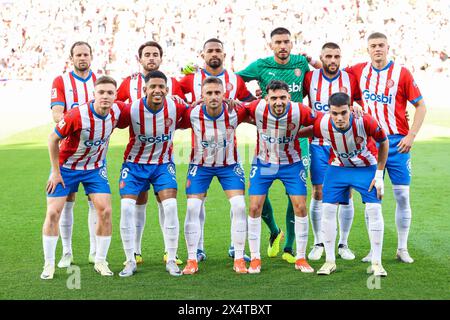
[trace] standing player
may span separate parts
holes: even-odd
[[[145,78],[150,72],[158,70],[162,62],[163,50],[161,46],[156,42],[152,41],[148,41],[141,45],[138,50],[139,63],[142,67],[142,73],[132,75],[125,78],[119,87],[117,100],[131,103],[144,97]],[[142,237],[146,220],[146,207],[148,200],[148,191],[140,193],[136,201],[135,212],[135,247],[135,257],[137,264],[143,263],[141,249]],[[186,99],[177,80],[173,77],[167,80],[167,96],[177,96],[184,100]],[[159,215],[159,221],[161,229],[164,235],[164,216],[162,204],[156,193],[155,196],[157,200]],[[167,249],[165,247],[164,262],[167,262]],[[177,264],[182,264],[181,260],[177,258]]]
[[[351,114],[350,105],[350,97],[346,93],[338,92],[330,96],[328,104],[330,108],[328,115],[319,114],[314,125],[314,136],[329,142],[332,148],[329,167],[325,174],[323,192],[322,239],[325,245],[326,261],[317,274],[328,275],[336,270],[335,257],[336,225],[336,213],[338,204],[347,204],[350,199],[350,188],[357,190],[361,195],[368,217],[368,228],[372,251],[371,259],[372,263],[371,269],[375,276],[386,276],[387,272],[382,267],[381,260],[384,226],[381,203],[381,199],[384,193],[383,172],[388,154],[389,144],[384,131],[375,119],[367,114],[360,118],[356,118]],[[374,140],[379,143],[379,153],[377,162],[377,150]]]
[[[257,60],[241,71],[237,72],[246,82],[253,80],[257,80],[262,92],[263,99],[267,94],[266,87],[271,80],[281,80],[287,83],[292,101],[302,103],[303,99],[303,83],[304,77],[309,68],[307,60],[304,56],[291,54],[293,44],[291,40],[291,35],[289,30],[280,27],[273,30],[270,36],[271,38],[270,47],[273,51],[273,56]],[[275,220],[272,207],[268,197],[266,197],[262,213],[263,220],[269,228],[271,233],[267,252],[269,257],[276,257],[279,251],[279,246],[284,234],[278,226]],[[282,258],[290,263],[295,263],[296,259],[293,250],[293,243],[295,239],[294,214],[294,210],[290,199],[288,196],[288,205],[286,213],[286,226],[287,236],[285,242]],[[306,168],[309,161],[308,150],[308,140],[303,137],[300,141],[303,162]]]
[[[246,116],[246,110],[242,108],[229,111],[223,101],[225,92],[222,80],[215,77],[207,77],[202,83],[202,96],[205,103],[189,109],[180,127],[192,128],[192,150],[186,185],[187,203],[187,209],[184,228],[188,254],[188,261],[182,273],[187,274],[195,274],[198,270],[198,260],[197,249],[201,233],[200,214],[205,195],[213,178],[217,177],[230,202],[232,214],[231,228],[232,242],[234,246],[234,264],[233,269],[238,273],[247,273],[244,257],[244,250],[247,230],[246,217],[246,207],[244,194],[245,186],[245,180],[243,168],[239,162],[235,133],[236,127]]]
[[[114,103],[116,96],[116,81],[110,77],[104,75],[96,81],[94,91],[95,100],[82,105],[67,112],[50,135],[49,140],[49,150],[52,169],[47,186],[47,211],[43,229],[43,243],[45,262],[44,269],[41,275],[42,280],[52,279],[55,271],[55,253],[58,237],[58,227],[59,219],[68,195],[77,191],[79,183],[83,183],[86,194],[90,196],[98,215],[98,222],[96,226],[96,252],[94,269],[103,276],[113,276],[106,259],[111,240],[112,223],[111,218],[111,198],[105,163],[107,149],[110,136],[116,126],[124,106],[120,103]]]
[[[192,101],[196,101],[202,99],[202,84],[205,78],[211,76],[219,78],[222,82],[225,90],[224,95],[224,99],[230,99],[249,102],[255,100],[255,97],[250,93],[241,77],[233,73],[226,70],[223,65],[226,55],[224,51],[224,45],[219,39],[211,38],[204,43],[201,55],[205,62],[205,69],[200,69],[195,73],[187,75],[180,80],[180,84],[184,93],[191,94]],[[201,232],[198,248],[198,261],[206,260],[206,255],[203,244],[204,237],[205,211],[205,207],[206,195],[205,195],[200,216]],[[229,250],[229,256],[234,258],[234,247],[232,241]],[[246,262],[250,260],[248,256],[245,255]],[[233,213],[231,210],[230,215],[232,221]]]
[[[92,51],[91,46],[86,42],[80,41],[74,43],[70,50],[70,59],[74,67],[73,71],[64,74],[55,78],[53,82],[51,96],[51,107],[53,119],[57,124],[62,119],[65,113],[78,106],[86,103],[94,98],[94,84],[96,80],[95,74],[91,71]],[[73,260],[72,247],[73,219],[73,211],[76,192],[68,195],[62,212],[59,226],[63,251],[62,257],[58,264],[59,268],[69,267]],[[90,239],[89,262],[93,264],[96,251],[95,228],[97,216],[93,203],[88,197],[88,205],[89,209],[88,218],[88,223]]]
[[[424,120],[426,112],[425,104],[419,89],[409,70],[387,59],[389,47],[387,38],[383,33],[372,33],[368,38],[368,52],[371,58],[371,62],[357,64],[345,70],[355,76],[359,84],[365,109],[377,120],[388,135],[389,141],[389,154],[386,165],[387,170],[392,183],[396,205],[396,222],[398,237],[397,259],[405,263],[414,263],[407,250],[407,243],[411,220],[410,194],[409,187],[411,180],[411,161],[410,150]],[[406,116],[406,109],[408,101],[415,106],[414,120],[410,129]],[[371,253],[362,260],[366,262],[370,261]]]
[[[341,51],[339,46],[331,41],[323,45],[320,58],[323,67],[306,73],[304,81],[304,93],[309,99],[309,104],[314,112],[319,111],[325,113],[329,113],[329,106],[328,101],[331,94],[338,92],[343,92],[348,94],[351,98],[351,105],[355,100],[360,101],[360,93],[358,84],[353,76],[344,71],[339,70],[341,57]],[[308,256],[308,260],[320,260],[324,249],[323,244],[320,238],[320,230],[322,211],[322,199],[323,195],[322,190],[325,173],[328,167],[328,162],[330,154],[330,144],[325,140],[313,136],[309,148],[311,160],[310,165],[311,180],[313,189],[309,212],[312,228],[314,235],[314,246]],[[344,260],[352,260],[356,257],[348,247],[347,241],[353,220],[354,214],[353,200],[350,197],[349,204],[339,206],[339,237],[338,253]]]
[[[306,209],[306,174],[301,158],[300,144],[297,135],[301,126],[309,126],[315,122],[310,108],[299,103],[291,102],[288,85],[284,81],[272,80],[265,89],[267,93],[265,100],[260,100],[253,102],[246,106],[251,118],[255,119],[258,135],[255,157],[250,174],[250,185],[249,189],[250,201],[250,206],[248,222],[248,238],[251,254],[251,261],[248,273],[259,273],[261,269],[260,244],[261,230],[261,214],[266,196],[273,181],[277,179],[281,180],[292,203],[295,216],[296,257],[295,268],[304,272],[310,273],[314,271],[308,263],[305,258],[308,235],[308,219]]]
[[[161,71],[152,71],[145,76],[144,97],[133,102],[130,107],[125,109],[124,114],[118,126],[120,128],[129,126],[130,139],[124,155],[124,162],[122,166],[119,186],[121,197],[121,225],[120,230],[124,249],[126,256],[125,268],[118,275],[124,277],[132,276],[136,272],[135,243],[135,217],[134,213],[138,195],[148,191],[151,183],[160,201],[163,213],[163,231],[165,246],[168,255],[166,269],[170,275],[177,276],[182,274],[176,263],[176,254],[178,246],[179,225],[176,196],[177,192],[177,184],[175,172],[175,166],[172,158],[173,138],[177,124],[187,109],[187,105],[177,103],[170,99],[165,99],[169,89],[166,85],[168,79]]]

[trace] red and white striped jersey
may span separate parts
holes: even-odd
[[[95,112],[93,105],[93,100],[67,112],[62,120],[56,125],[55,130],[56,134],[63,139],[60,146],[59,164],[65,168],[76,170],[89,170],[102,167],[104,164],[110,136],[117,125],[121,113],[124,108],[124,104],[120,102],[114,103],[109,114],[105,116],[101,116]]]
[[[301,161],[301,151],[299,141],[297,137],[298,132],[301,126],[308,126],[314,124],[314,116],[310,108],[300,103],[291,102],[287,105],[285,113],[279,117],[274,116],[265,100],[257,100],[245,105],[250,117],[254,119],[257,127],[257,142],[255,154],[260,160],[266,163],[277,164],[291,164]]]
[[[380,70],[373,67],[370,62],[362,63],[344,69],[355,76],[359,83],[365,110],[375,117],[388,135],[398,134],[407,135],[409,131],[409,126],[406,115],[407,100],[414,104],[422,99],[421,93],[410,72],[405,68],[390,61],[387,66]]]
[[[314,136],[324,139],[330,143],[331,148],[329,164],[336,166],[353,167],[365,167],[377,164],[377,149],[374,141],[381,142],[386,140],[386,134],[377,121],[369,114],[365,114],[363,117],[357,118],[352,115],[350,117],[350,125],[348,129],[343,131],[336,128],[331,118],[330,114],[325,114],[319,113],[314,125]]]
[[[222,80],[224,86],[225,92],[225,98],[230,99],[236,99],[241,101],[245,101],[249,99],[252,95],[248,90],[245,83],[242,78],[238,75],[234,73],[225,70],[220,74],[216,76],[216,77]],[[211,75],[201,68],[200,70],[193,74],[189,74],[183,77],[179,82],[184,93],[186,94],[191,93],[192,97],[191,100],[195,101],[201,98],[201,93],[202,83],[205,78]]]
[[[118,89],[117,94],[117,100],[125,102],[131,103],[145,96],[144,90],[145,84],[144,75],[140,73],[139,76],[129,76],[124,79]],[[167,85],[168,89],[168,93],[167,97],[173,96],[177,95],[184,100],[186,100],[185,96],[177,80],[173,77],[168,79]]]
[[[86,103],[89,101],[94,99],[94,86],[96,79],[95,74],[91,71],[86,79],[81,78],[72,71],[55,78],[52,85],[51,98],[51,108],[55,105],[60,105],[64,106],[64,113],[72,109],[73,108]]]
[[[329,103],[328,105],[329,97],[334,93],[339,92],[343,92],[349,95],[351,100],[351,105],[355,101],[360,101],[360,92],[358,84],[354,76],[349,74],[345,71],[339,71],[336,76],[330,79],[324,74],[322,69],[317,69],[312,71],[307,72],[304,79],[304,96],[308,96],[309,104],[314,114],[317,111],[328,113],[329,111]],[[317,145],[328,145],[328,143],[322,139],[313,137],[310,143]]]
[[[165,99],[162,108],[156,112],[149,108],[145,97],[144,97],[125,107],[117,127],[122,128],[129,126],[129,141],[124,154],[124,161],[141,164],[160,164],[167,163],[172,161],[172,154],[174,133],[178,123],[186,112],[188,107],[186,104],[180,104],[175,102],[171,99]]]
[[[237,126],[247,117],[247,112],[245,108],[237,108],[229,112],[227,104],[223,104],[221,113],[215,117],[208,115],[205,105],[198,105],[189,109],[180,124],[180,128],[192,128],[192,138],[190,163],[208,167],[220,167],[234,164],[239,162],[239,158],[235,133]]]

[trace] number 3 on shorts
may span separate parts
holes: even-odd
[[[121,177],[123,181],[124,180],[127,178],[129,170],[129,168],[124,168],[121,173]]]
[[[253,178],[255,175],[258,168],[256,167],[258,166],[252,166],[252,168],[250,174],[250,178]]]

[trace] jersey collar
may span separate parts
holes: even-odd
[[[344,134],[348,132],[352,127],[353,121],[353,114],[351,114],[350,117],[349,121],[350,123],[349,127],[345,130],[338,129],[335,125],[332,119],[331,120],[331,116],[330,119],[331,123],[334,129],[338,132]]]
[[[337,73],[333,78],[328,78],[324,73],[322,68],[320,71],[323,78],[329,82],[333,82],[334,80],[338,79],[341,73],[341,72],[339,69]]]
[[[99,115],[95,110],[94,106],[93,105],[95,100],[93,100],[89,105],[89,107],[92,112],[94,116],[102,120],[105,120],[108,116],[110,114],[108,114],[104,116]]]
[[[222,102],[222,110],[220,114],[214,117],[210,116],[207,112],[206,105],[204,104],[202,105],[202,109],[205,116],[209,119],[213,121],[214,121],[221,117],[224,112],[225,108],[224,104]]]
[[[274,118],[279,119],[280,119],[286,115],[289,111],[291,107],[291,102],[289,102],[284,113],[280,116],[277,116],[273,114],[270,108],[269,104],[267,104],[267,108],[269,109],[269,112]]]
[[[372,69],[376,71],[376,72],[380,72],[388,69],[393,63],[392,59],[384,68],[380,69],[375,68],[373,65],[371,65]]]
[[[223,75],[225,73],[226,69],[224,68],[222,72],[219,74],[214,76],[207,72],[206,69],[203,69],[203,72],[206,73],[204,74],[208,76],[219,77]]]
[[[164,98],[162,107],[159,109],[155,111],[150,108],[149,107],[147,103],[147,96],[145,96],[142,98],[144,106],[147,110],[153,114],[157,114],[158,113],[163,109],[164,109],[164,105],[166,104],[166,99]]]
[[[84,79],[77,75],[76,75],[74,71],[71,71],[72,76],[76,79],[82,82],[87,82],[92,76],[92,69],[91,71],[90,69],[88,77]]]

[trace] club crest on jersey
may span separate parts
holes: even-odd
[[[358,144],[360,144],[364,142],[364,138],[363,138],[359,136],[358,135],[355,139],[355,142]]]
[[[226,91],[232,91],[234,88],[233,84],[229,82],[226,84]]]
[[[296,128],[296,124],[291,122],[292,123],[288,123],[287,125],[287,129],[290,131],[294,130]]]
[[[297,67],[294,71],[295,76],[300,77],[302,75],[302,71],[298,68]]]
[[[348,93],[348,89],[344,86],[343,86],[339,88],[339,91],[343,93]]]
[[[395,82],[391,79],[389,79],[388,81],[387,79],[386,86],[388,88],[392,88],[394,86]]]
[[[172,126],[173,122],[174,121],[170,118],[166,118],[168,119],[165,119],[165,127],[169,127]]]

